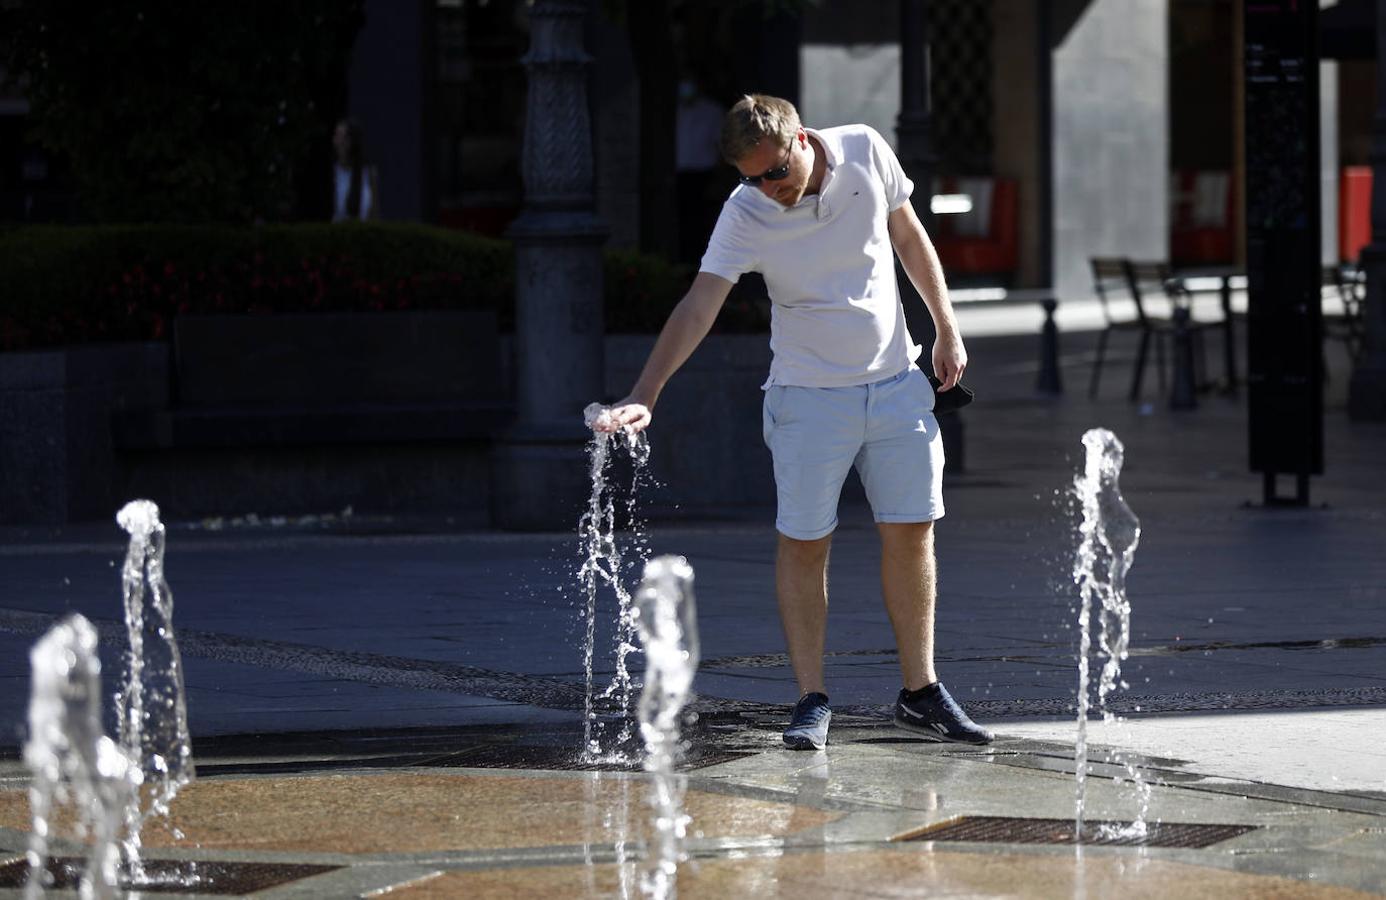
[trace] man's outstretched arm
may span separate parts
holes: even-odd
[[[644,429],[651,421],[651,411],[669,378],[686,361],[709,331],[733,285],[730,281],[707,272],[699,272],[688,291],[669,316],[636,383],[627,397],[614,405],[605,419],[597,426],[599,430],[614,431],[624,427],[637,431]]]
[[[933,320],[937,336],[932,356],[933,372],[941,380],[940,391],[949,390],[956,385],[967,365],[967,356],[948,295],[944,273],[936,252],[909,200],[888,215],[888,229],[893,247],[912,283],[926,304]]]

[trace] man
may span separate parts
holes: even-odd
[[[704,338],[735,281],[748,270],[763,274],[773,305],[771,341],[773,356],[763,407],[764,436],[772,453],[778,496],[776,593],[791,662],[801,692],[783,741],[792,749],[822,749],[831,716],[823,675],[828,556],[842,482],[855,464],[870,501],[882,543],[881,575],[885,605],[894,630],[904,683],[895,707],[895,724],[932,739],[982,745],[993,737],[971,721],[939,682],[933,663],[935,585],[932,522],[944,514],[940,481],[944,462],[931,385],[914,362],[921,352],[907,332],[895,277],[894,252],[925,301],[938,333],[931,361],[941,392],[955,388],[968,363],[937,256],[909,200],[913,187],[884,138],[867,126],[854,125],[818,130],[804,128],[792,103],[778,98],[749,94],[732,107],[723,121],[722,154],[739,172],[741,184],[726,201],[691,289],[672,312],[629,396],[614,406],[599,428],[643,430],[664,384]]]

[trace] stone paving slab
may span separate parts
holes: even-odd
[[[698,676],[699,743],[731,749],[734,760],[688,770],[705,833],[692,844],[699,867],[680,870],[685,896],[877,895],[1170,896],[1345,896],[1348,889],[1386,893],[1386,665],[1386,478],[1386,426],[1348,422],[1342,412],[1343,378],[1330,385],[1326,418],[1327,474],[1314,480],[1312,509],[1259,509],[1260,478],[1245,470],[1245,414],[1239,399],[1204,394],[1195,412],[1126,404],[1116,372],[1096,404],[1082,396],[1084,338],[1066,340],[1068,396],[1034,396],[1033,337],[974,340],[968,381],[980,398],[967,412],[968,470],[948,477],[949,515],[940,525],[939,666],[953,693],[1001,735],[988,752],[926,745],[878,726],[899,684],[892,638],[879,598],[875,531],[856,487],[848,486],[833,554],[828,669],[837,719],[825,754],[792,754],[776,746],[793,685],[774,608],[771,513],[733,509],[719,522],[654,522],[646,532],[650,551],[686,554],[696,569],[705,666]],[[402,521],[330,532],[267,528],[215,533],[173,523],[167,563],[187,665],[190,717],[203,780],[190,790],[188,816],[231,798],[223,824],[259,834],[257,846],[160,846],[172,858],[328,863],[341,869],[275,889],[264,896],[342,898],[409,884],[389,895],[552,896],[553,884],[576,896],[639,895],[634,877],[645,813],[641,774],[467,769],[469,740],[579,744],[581,599],[574,589],[575,537],[450,531],[443,522]],[[1110,426],[1127,445],[1123,492],[1145,529],[1128,585],[1134,611],[1132,650],[1113,708],[1129,718],[1126,735],[1108,741],[1095,726],[1090,811],[1119,820],[1133,813],[1114,753],[1123,750],[1155,784],[1150,810],[1166,820],[1252,824],[1258,829],[1207,851],[1141,849],[902,844],[887,838],[958,815],[1071,816],[1075,598],[1069,581],[1075,520],[1066,492],[1079,462],[1083,429]],[[49,535],[0,534],[0,794],[15,802],[27,780],[15,760],[27,696],[27,647],[58,616],[77,609],[102,625],[107,689],[115,685],[121,654],[117,576],[124,538],[111,523]],[[515,847],[411,844],[397,823],[467,802],[492,844],[530,820],[525,804],[538,794],[595,823],[577,842],[534,829]],[[300,817],[340,795],[367,809],[360,844]],[[731,808],[798,811],[803,827],[777,830],[764,821],[730,836]],[[610,681],[613,603],[603,597],[595,679]],[[297,822],[304,849],[272,849],[269,834]],[[303,801],[296,812],[266,808],[247,786]],[[527,788],[499,797],[437,787],[509,783]],[[23,815],[0,831],[0,850],[23,849]]]
[[[989,749],[930,744],[875,727],[838,729],[826,752],[798,753],[777,748],[778,734],[770,729],[696,735],[699,741],[732,740],[750,756],[687,772],[692,859],[678,870],[684,896],[985,896],[1050,897],[1209,896],[1213,888],[1230,897],[1350,897],[1386,894],[1386,797],[1359,811],[1315,805],[1313,790],[1258,797],[1224,793],[1197,774],[1183,781],[1173,777],[1193,764],[1144,756],[1137,761],[1153,785],[1150,821],[1237,824],[1252,830],[1202,849],[960,843],[908,839],[925,828],[981,815],[1064,818],[1072,814],[1073,776],[1052,764],[1062,746],[1006,739]],[[179,840],[154,825],[147,832],[147,857],[223,864],[314,865],[338,868],[256,896],[341,897],[391,889],[390,896],[549,897],[557,885],[574,896],[635,896],[650,825],[650,777],[640,773],[440,769],[433,765],[280,772],[267,755],[206,757],[207,773],[175,802],[174,823],[186,833]],[[1088,794],[1088,817],[1127,822],[1136,807],[1131,789],[1110,777],[1118,768],[1098,749]],[[23,849],[25,800],[16,766],[0,782],[0,851]],[[479,730],[425,738],[434,751],[498,736]],[[387,743],[396,752],[430,753],[402,732]],[[508,741],[546,740],[543,730],[510,730]],[[343,746],[367,742],[344,735]]]

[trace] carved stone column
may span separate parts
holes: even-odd
[[[525,530],[565,530],[575,526],[588,492],[584,447],[590,435],[582,421],[582,408],[604,394],[603,245],[608,231],[594,212],[592,140],[586,92],[587,69],[592,59],[583,50],[583,33],[589,5],[587,0],[538,0],[531,12],[531,47],[524,58],[529,80],[523,159],[525,207],[508,232],[516,251],[516,318],[515,355],[517,419],[513,429],[498,442],[494,456],[492,520],[501,527]]]
[[[1361,252],[1360,260],[1366,275],[1366,297],[1363,309],[1365,332],[1364,348],[1355,368],[1350,385],[1348,410],[1351,419],[1386,421],[1386,0],[1376,0],[1376,108],[1370,157],[1373,171],[1371,214],[1372,240]]]

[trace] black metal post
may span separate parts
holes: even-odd
[[[1196,383],[1194,359],[1193,334],[1190,324],[1190,313],[1187,307],[1179,306],[1173,312],[1174,332],[1172,342],[1173,371],[1169,405],[1171,409],[1181,410],[1197,408]]]
[[[1376,0],[1376,107],[1370,156],[1373,173],[1371,215],[1372,241],[1360,253],[1360,263],[1366,277],[1366,295],[1362,310],[1364,333],[1363,348],[1357,359],[1349,389],[1349,416],[1357,420],[1386,420],[1386,0]]]
[[[902,165],[921,192],[916,194],[916,211],[927,226],[931,219],[930,203],[936,158],[930,140],[930,64],[928,18],[928,0],[901,0],[901,109],[897,122],[898,154]]]
[[[1041,359],[1036,388],[1038,392],[1057,395],[1063,393],[1063,389],[1059,361],[1059,338],[1057,325],[1054,316],[1058,303],[1052,296],[1041,301],[1046,316],[1041,331]]]
[[[1301,489],[1294,503],[1308,504],[1308,476],[1323,472],[1323,431],[1320,207],[1318,41],[1318,5],[1297,0],[1243,0],[1245,125],[1248,304],[1248,437],[1250,469],[1264,473],[1266,506],[1283,505],[1274,493],[1277,474],[1294,474]],[[1295,140],[1285,140],[1287,133],[1301,136]]]
[[[901,82],[901,111],[897,120],[897,154],[904,169],[915,185],[913,207],[927,229],[934,223],[931,206],[936,159],[931,143],[930,61],[928,20],[929,0],[900,0]],[[965,470],[965,424],[960,411],[938,416],[950,473]],[[932,332],[932,324],[919,303],[905,303],[906,321],[912,335],[920,339]],[[910,294],[909,282],[897,262],[897,278],[901,284],[902,296]]]

